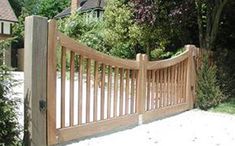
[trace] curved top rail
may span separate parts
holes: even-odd
[[[83,45],[70,38],[64,34],[60,32],[58,32],[59,41],[61,45],[72,51],[88,58],[93,59],[99,62],[109,65],[122,68],[131,69],[139,69],[139,66],[137,61],[125,59],[121,59],[116,57],[110,56],[106,54],[99,52],[89,47]]]
[[[190,53],[190,49],[187,48],[186,51],[185,50],[182,54],[175,56],[172,58],[159,61],[151,61],[148,63],[147,70],[152,70],[164,68],[172,66],[177,64],[183,61],[188,58]]]

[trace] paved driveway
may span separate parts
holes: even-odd
[[[89,139],[84,140],[67,145],[70,146],[174,146],[235,146],[235,116],[226,114],[214,113],[197,110],[188,111],[178,115],[160,120],[133,128],[107,135]],[[23,83],[21,85],[15,88],[14,91],[20,93],[19,96],[23,97]],[[23,73],[15,73],[15,78],[19,80],[23,81]],[[23,126],[23,107],[21,104],[20,109],[21,116],[19,116],[20,122]]]
[[[235,146],[235,116],[224,114],[207,112],[195,109],[195,110],[188,111],[178,115],[160,120],[147,124],[142,125],[134,128],[119,132],[103,136],[80,141],[72,144],[68,144],[68,146],[174,146]]]

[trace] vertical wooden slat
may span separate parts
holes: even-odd
[[[182,78],[183,72],[182,68],[183,70],[182,61],[180,64],[180,91],[179,89],[180,93],[180,103],[182,103],[182,94],[183,96],[182,91]]]
[[[177,90],[178,94],[177,103],[180,103],[181,94],[180,90],[181,88],[180,84],[181,86],[181,77],[180,79],[181,75],[181,66],[179,62],[178,67],[178,84],[177,82],[178,89]]]
[[[171,105],[172,100],[171,99],[171,67],[168,67],[168,77],[167,86],[168,84],[167,88],[168,92],[167,91],[168,97],[168,105]]]
[[[172,101],[172,105],[176,104],[175,103],[174,101],[175,93],[175,87],[174,83],[175,79],[175,66],[173,66],[171,67],[172,71],[171,74],[172,72],[171,79],[171,93]]]
[[[167,77],[168,73],[167,72],[167,68],[164,68],[164,101],[163,99],[164,102],[164,106],[167,106],[168,105],[167,101],[168,103],[167,90],[168,90],[167,87]]]
[[[109,66],[108,71],[108,84],[107,99],[107,118],[109,119],[111,115],[111,100],[112,86],[112,68],[113,67]]]
[[[187,66],[188,60],[189,59],[185,60],[184,65],[184,102],[186,102],[186,91],[187,85],[186,87],[187,77]]]
[[[174,66],[171,66],[171,105],[174,105]]]
[[[102,70],[101,85],[101,120],[105,119],[104,118],[104,108],[105,104],[104,106],[105,98],[105,68],[106,68],[105,64],[102,64]]]
[[[82,123],[82,115],[83,111],[82,111],[83,95],[83,56],[80,55],[79,58],[79,69],[78,84],[79,84],[78,87],[79,88],[78,93],[79,91],[78,96],[78,111],[79,109],[78,114],[78,124],[81,125]]]
[[[148,112],[150,109],[150,83],[151,71],[147,71],[147,108],[146,108]]]
[[[49,28],[48,35],[48,50],[47,61],[48,59],[47,68],[47,101],[48,105],[47,116],[47,144],[50,145],[56,144],[56,79],[57,81],[56,67],[57,63],[56,62],[56,32],[57,34],[56,25],[56,21],[54,20],[50,20],[49,23],[48,30]],[[40,139],[40,144],[44,145]]]
[[[123,93],[124,79],[123,80],[124,73],[124,69],[122,68],[120,68],[120,95],[119,93],[120,97],[120,101],[119,104],[120,102],[119,107],[119,115],[123,115]]]
[[[183,61],[182,64],[182,73],[183,71],[182,76],[182,104],[184,102],[185,94],[184,95],[185,87],[185,81],[184,83],[185,77],[185,61]]]
[[[159,95],[160,93],[160,97],[159,104],[160,102],[159,106],[160,108],[163,107],[163,69],[160,69],[159,72],[159,77],[160,81],[159,79],[160,83],[159,81],[160,87],[160,92]]]
[[[167,104],[166,105],[168,106],[170,101],[169,94],[169,86],[170,88],[169,83],[169,79],[170,73],[169,72],[169,68],[170,67],[166,68],[166,76],[167,74],[166,79],[167,77],[166,82],[166,90]]]
[[[177,104],[178,102],[178,64],[176,64],[175,67],[175,88],[174,86],[175,90],[175,94],[174,103]]]
[[[74,58],[75,54],[76,53],[72,52],[70,54],[70,126],[73,126],[74,124],[74,60],[75,62]]]
[[[160,78],[159,74],[159,70],[156,70],[156,78],[155,76],[156,80],[156,90],[155,95],[156,93],[155,98],[155,109],[159,108],[159,78]]]
[[[134,109],[135,95],[134,93],[135,89],[134,85],[135,79],[135,70],[132,70],[131,73],[131,113],[133,114],[134,113]]]
[[[93,121],[96,122],[97,120],[97,113],[98,115],[97,110],[98,109],[97,102],[98,88],[98,84],[99,80],[98,82],[99,72],[99,64],[96,60],[95,62],[94,73],[94,100],[93,98],[94,102],[93,115]]]
[[[140,73],[140,70],[134,70],[134,81],[135,79],[134,88],[134,98],[135,96],[134,101],[135,101],[134,104],[135,102],[134,108],[134,112],[137,113],[138,111],[138,86],[139,82],[138,78]],[[146,84],[145,85],[146,87]]]
[[[66,78],[66,48],[64,47],[62,47],[61,64],[61,128],[64,128],[65,126],[65,92],[66,88],[65,90],[66,86],[65,88]]]
[[[90,87],[91,81],[91,59],[87,59],[87,64],[86,79],[86,123],[89,123],[90,121],[90,91],[91,85]]]
[[[183,96],[184,98],[183,92],[184,88],[183,90],[184,84],[183,86],[184,82],[183,84],[184,76],[184,62],[183,61],[179,64],[181,64],[181,91],[180,89],[181,93],[181,104],[183,101]]]
[[[151,96],[151,110],[153,110],[155,105],[155,94],[156,96],[155,91],[156,87],[155,86],[156,82],[155,84],[155,77],[156,73],[155,70],[152,70],[152,83]]]
[[[128,68],[126,71],[126,83],[125,98],[125,114],[127,115],[129,112],[129,100],[130,102],[129,97],[130,93],[129,92],[129,81],[130,83],[129,79],[130,75],[130,71]]]
[[[118,87],[118,69],[119,68],[115,67],[114,82],[114,107],[113,105],[114,109],[113,112],[114,110],[114,117],[117,117],[117,101]]]

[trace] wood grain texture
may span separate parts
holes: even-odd
[[[156,70],[156,76],[155,74],[156,78],[155,76],[156,80],[156,85],[155,89],[156,87],[155,92],[156,90],[155,95],[155,108],[154,109],[160,108],[159,107],[159,87],[160,89],[159,84],[159,78],[160,78],[159,74],[159,70]]]
[[[125,98],[125,114],[126,116],[129,112],[129,105],[130,101],[129,97],[130,93],[129,88],[130,90],[130,71],[128,68],[126,71],[126,83]]]
[[[48,145],[52,145],[56,144],[57,140],[56,142],[56,90],[57,84],[56,86],[57,75],[56,70],[57,72],[56,65],[57,65],[56,60],[56,42],[57,44],[56,35],[57,35],[56,22],[55,20],[51,20],[49,21],[48,30],[48,46],[47,65],[47,101],[48,105],[47,116],[47,143]],[[40,144],[43,144],[43,142],[40,142]]]
[[[64,128],[65,126],[65,98],[66,92],[65,94],[66,90],[66,48],[64,47],[62,47],[61,58],[61,128]]]
[[[111,116],[111,102],[112,88],[112,72],[113,70],[111,66],[109,66],[108,69],[108,85],[107,89],[108,87],[107,96],[107,118],[109,119]]]
[[[70,38],[64,34],[60,32],[58,32],[58,34],[59,40],[61,45],[64,46],[72,51],[73,51],[82,55],[82,56],[86,56],[86,57],[91,59],[94,60],[104,63],[107,65],[109,65],[121,68],[132,69],[138,69],[138,63],[135,61],[134,60],[122,59],[115,57],[110,56],[106,54],[96,51],[96,50],[83,45],[80,43]]]
[[[106,65],[104,64],[102,64],[102,71],[101,76],[102,74],[101,79],[101,120],[104,120],[104,116],[105,112],[104,114],[105,100],[105,75]]]
[[[118,69],[119,68],[115,67],[114,78],[114,107],[113,105],[114,110],[113,108],[114,113],[114,117],[117,117],[117,103],[118,89]]]
[[[181,54],[177,56],[173,57],[172,58],[159,61],[150,61],[147,66],[147,69],[150,70],[166,68],[177,64],[181,62],[187,58],[188,58],[190,50],[189,52],[189,49],[185,49],[187,50]]]
[[[147,104],[146,105],[147,107],[146,108],[148,112],[150,109],[150,94],[151,94],[150,90],[151,92],[150,88],[151,90],[150,85],[151,71],[147,71],[147,92],[146,90],[147,94]]]
[[[123,97],[123,93],[124,89],[123,91],[124,86],[123,88],[124,84],[124,69],[122,68],[120,68],[120,89],[119,96],[120,94],[119,100],[120,98],[119,105],[119,116],[123,115],[123,100],[124,102]]]
[[[24,99],[25,105],[24,109],[25,115],[25,129],[27,130],[25,133],[25,140],[27,141],[26,145],[47,145],[47,131],[46,110],[40,112],[39,105],[39,101],[42,100],[46,101],[48,97],[47,96],[47,53],[48,43],[47,39],[48,35],[47,26],[48,26],[47,19],[43,17],[35,16],[31,16],[26,18],[25,27],[25,43],[24,69],[25,73],[24,86]],[[50,126],[50,136],[54,135],[54,126],[52,125],[54,121],[51,121]],[[54,43],[52,42],[54,41],[53,34],[54,30],[51,30],[50,35],[51,42],[50,47],[53,47]],[[50,119],[54,120],[54,112],[48,113],[51,115]],[[54,142],[54,139],[50,138],[50,142]],[[50,62],[50,65],[53,65],[53,62]],[[50,77],[51,81],[54,79]],[[54,52],[52,50],[50,53]],[[54,72],[51,73],[54,74]]]
[[[135,89],[135,72],[133,69],[131,72],[131,113],[134,113],[134,107],[135,109],[134,105],[135,99],[135,93],[134,95]]]
[[[98,89],[99,77],[99,64],[96,60],[95,62],[94,73],[94,100],[93,98],[94,102],[93,115],[93,121],[95,122],[97,121],[97,117],[98,111],[97,113],[98,106],[98,102],[97,104],[98,100],[97,97],[98,93]]]
[[[79,55],[79,69],[78,82],[79,86],[78,84],[79,91],[78,89],[78,124],[81,125],[82,123],[82,116],[83,110],[82,112],[83,103],[82,105],[83,101],[83,56]]]
[[[74,124],[74,74],[75,70],[74,69],[75,63],[74,56],[75,58],[75,54],[76,53],[72,52],[70,54],[70,126],[73,126]]]
[[[147,75],[147,67],[146,69],[148,62],[148,57],[144,54],[137,54],[136,59],[139,63],[140,71],[139,69],[137,80],[138,80],[137,83],[137,113],[142,114],[145,112],[145,107],[146,95],[146,91]]]
[[[72,140],[83,138],[89,136],[90,136],[104,132],[106,132],[114,130],[114,129],[127,128],[128,126],[135,125],[138,123],[138,115],[136,114],[131,114],[133,115],[121,116],[123,117],[112,118],[108,120],[99,121],[94,123],[90,123],[85,125],[71,127],[62,129],[58,129],[58,136],[59,142],[63,142],[67,141]]]
[[[90,121],[90,96],[91,92],[90,94],[91,82],[91,59],[87,59],[87,63],[86,70],[87,68],[86,73],[86,123],[89,123]]]
[[[156,90],[155,92],[156,88],[156,74],[155,70],[152,70],[152,81],[151,96],[151,108],[149,109],[154,110],[155,109],[155,105],[156,103],[155,104],[156,98],[156,92],[155,94]]]

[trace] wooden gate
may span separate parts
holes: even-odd
[[[162,61],[148,61],[148,57],[144,54],[138,54],[135,60],[129,60],[112,57],[85,46],[61,33],[56,27],[56,20],[51,20],[47,24],[47,19],[36,16],[26,17],[26,23],[25,74],[26,82],[30,82],[25,87],[25,100],[29,102],[29,118],[31,119],[29,123],[29,130],[31,134],[31,141],[36,145],[41,145],[42,141],[47,145],[52,145],[66,142],[72,140],[83,138],[97,134],[125,128],[168,116],[193,108],[195,80],[195,76],[194,57],[197,50],[195,46],[185,46],[185,52],[178,56]],[[33,76],[38,75],[33,78],[27,79],[27,76]],[[46,32],[49,35],[45,36]],[[43,45],[46,41],[48,43]]]

